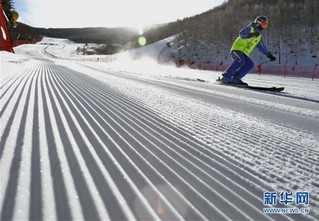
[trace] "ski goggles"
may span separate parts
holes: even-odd
[[[261,28],[266,29],[268,26],[268,22],[264,21],[265,22],[261,22],[260,25]]]

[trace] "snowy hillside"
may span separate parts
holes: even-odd
[[[283,93],[263,92],[220,85],[215,80],[222,72],[204,71],[158,65],[159,58],[169,56],[169,51],[165,51],[167,40],[140,49],[109,56],[86,56],[75,53],[79,45],[69,41],[46,38],[36,45],[22,45],[15,48],[16,54],[1,52],[0,165],[0,220],[184,220],[319,220],[319,85],[317,79],[250,74],[244,80],[251,85],[286,87]]]

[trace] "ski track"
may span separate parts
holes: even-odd
[[[318,152],[314,143],[308,141],[308,147],[301,147],[297,139],[283,140],[278,135],[263,131],[255,125],[248,126],[239,120],[227,125],[222,117],[211,118],[205,113],[199,116],[174,113],[169,112],[168,108],[149,105],[102,82],[66,67],[45,63],[13,77],[4,79],[1,83],[1,109],[0,113],[1,127],[0,154],[0,220],[39,220],[43,219],[70,220],[254,220],[299,220],[301,215],[296,216],[280,215],[267,216],[262,212],[263,204],[262,199],[263,191],[269,191],[274,180],[280,183],[297,183],[303,180],[294,180],[294,173],[310,177],[319,169]],[[318,192],[311,192],[311,203],[315,206],[319,206]],[[224,137],[231,128],[231,133],[241,134],[241,139],[234,137],[231,141]],[[284,158],[287,154],[296,158],[282,167]],[[300,149],[307,151],[310,157],[300,158]],[[305,220],[315,220],[314,213],[301,217]],[[236,152],[244,151],[248,154],[242,158],[236,157]],[[268,164],[262,160],[269,155],[273,156]],[[278,171],[272,171],[270,165],[278,165]],[[296,166],[289,172],[283,172],[292,165]],[[235,142],[230,147],[227,142]]]

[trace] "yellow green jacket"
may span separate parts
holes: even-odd
[[[235,50],[244,52],[248,57],[255,47],[257,47],[260,51],[260,52],[267,56],[270,53],[265,46],[262,41],[262,37],[260,29],[257,27],[255,23],[251,23],[240,31],[239,36],[234,42],[232,46],[231,51]],[[249,38],[248,35],[250,33],[254,33],[257,32],[261,34],[257,37],[253,37]]]

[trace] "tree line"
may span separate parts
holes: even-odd
[[[259,15],[266,15],[269,19],[269,27],[264,33],[264,41],[277,55],[279,63],[292,62],[297,65],[298,63],[299,55],[302,50],[308,50],[311,57],[315,59],[318,55],[319,49],[319,16],[316,14],[319,10],[319,0],[314,0],[229,0],[218,7],[189,19],[185,19],[182,23],[185,31],[180,36],[178,42],[184,42],[183,49],[180,53],[184,55],[195,50],[197,54],[202,53],[200,47],[208,53],[213,50],[215,53],[215,59],[221,59],[219,54],[226,49],[231,47],[232,42],[236,39],[241,28],[251,22]]]

